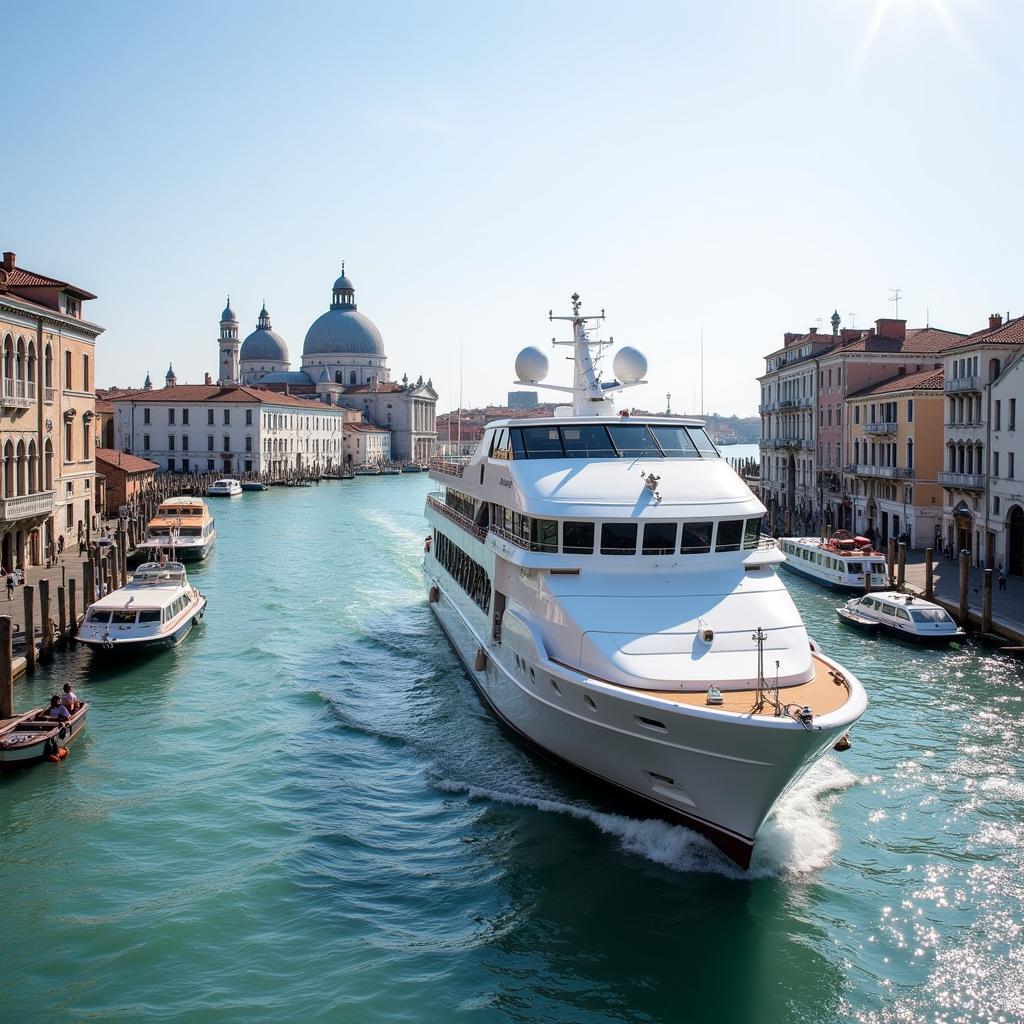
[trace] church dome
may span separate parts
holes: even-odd
[[[239,357],[240,361],[246,361],[250,360],[284,362],[289,362],[287,346],[283,338],[272,330],[269,315],[264,304],[258,322],[257,329],[246,337],[241,346]]]
[[[323,355],[352,354],[385,356],[382,336],[376,326],[365,316],[358,312],[355,301],[354,287],[350,279],[344,274],[344,266],[342,274],[332,287],[333,299],[330,308],[313,323],[306,334],[303,350],[303,357]]]
[[[237,321],[236,315],[230,306],[230,297],[228,297],[226,306],[221,317],[221,322]]]

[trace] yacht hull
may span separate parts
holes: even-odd
[[[490,621],[440,575],[425,573],[426,585],[439,590],[430,606],[487,708],[508,731],[545,755],[611,787],[647,813],[685,825],[704,835],[741,867],[748,868],[759,828],[781,796],[842,736],[861,712],[826,715],[810,731],[791,719],[757,719],[674,704],[634,691],[588,679],[555,663],[514,648],[514,640],[495,643],[485,640]]]

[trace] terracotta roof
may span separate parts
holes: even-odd
[[[128,395],[113,398],[113,402],[126,401],[148,403],[166,403],[183,404],[208,402],[215,403],[256,403],[293,406],[312,412],[341,412],[339,407],[327,405],[317,400],[308,399],[260,388],[245,386],[197,385],[180,384],[148,391],[135,391]]]
[[[868,396],[909,391],[943,391],[944,371],[942,367],[927,369],[910,374],[904,374],[896,376],[847,396],[847,400],[864,398]]]
[[[102,462],[130,473],[149,471],[154,471],[159,468],[158,464],[131,454],[121,452],[117,450],[105,448],[96,448],[95,457],[97,462]]]
[[[15,267],[4,271],[0,275],[0,288],[13,288],[36,287],[56,288],[68,291],[76,297],[86,299],[95,299],[95,295],[69,283],[32,272],[19,267]]]
[[[891,338],[873,334],[835,349],[829,354],[836,356],[851,352],[879,352],[917,354],[922,353],[940,353],[963,339],[966,335],[937,328],[926,327],[907,329],[905,339]]]
[[[113,414],[115,410],[112,402],[98,397],[95,404],[96,413]]]
[[[344,432],[348,432],[352,431],[361,432],[390,433],[390,428],[377,426],[369,423],[355,423],[349,422],[344,425]]]
[[[961,336],[956,342],[947,347],[954,350],[974,346],[1003,345],[1024,345],[1024,315],[1007,321],[998,327],[991,329],[987,328],[967,336]]]

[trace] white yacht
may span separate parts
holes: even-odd
[[[875,632],[880,629],[899,638],[917,643],[934,645],[965,640],[966,634],[942,607],[919,597],[896,591],[881,591],[850,600],[837,608],[837,616],[845,623],[866,632]]]
[[[885,555],[875,550],[870,539],[859,536],[855,537],[845,530],[838,530],[827,539],[815,537],[782,537],[778,543],[781,550],[787,557],[783,568],[834,589],[843,590],[864,590],[865,574],[869,574],[871,587],[883,587],[889,584]]]
[[[82,644],[103,652],[122,654],[146,652],[174,647],[185,639],[197,621],[204,617],[208,599],[188,582],[184,565],[179,562],[147,562],[136,570],[127,586],[114,591],[89,606],[76,638]]]
[[[216,539],[215,522],[202,498],[190,496],[174,496],[161,502],[155,515],[147,525],[146,537],[138,546],[138,550],[150,560],[155,561],[160,554],[164,553],[179,561],[194,561],[206,559]]]
[[[597,360],[604,345],[586,317],[575,294],[570,321],[575,372],[571,406],[560,408],[552,419],[508,419],[490,423],[474,456],[432,463],[431,476],[441,487],[426,500],[431,532],[422,562],[428,601],[486,705],[510,731],[557,759],[637,797],[647,809],[703,832],[740,865],[748,865],[758,830],[782,794],[841,739],[866,710],[866,695],[858,679],[824,654],[808,636],[796,607],[773,569],[784,557],[773,540],[759,535],[765,508],[719,454],[699,421],[614,414],[610,394],[643,381],[647,360],[633,348],[620,348],[612,364],[617,381],[601,381]],[[547,376],[547,357],[530,347],[516,358],[517,384],[536,386]]]
[[[239,480],[232,478],[223,478],[215,481],[207,487],[207,496],[233,496],[242,494],[242,487]]]

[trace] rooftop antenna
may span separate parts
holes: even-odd
[[[463,342],[460,340],[459,405],[457,424],[457,450],[459,455],[463,454],[461,446],[462,441],[461,432],[463,397]]]
[[[666,393],[666,414],[667,416],[671,415],[671,393]]]
[[[926,306],[926,328],[930,327],[930,307]]]
[[[895,304],[895,319],[899,319],[899,302],[901,295],[901,289],[897,288],[890,288],[890,301]]]
[[[851,329],[855,329],[855,321],[856,313],[850,312],[848,315],[850,319],[851,323]]]

